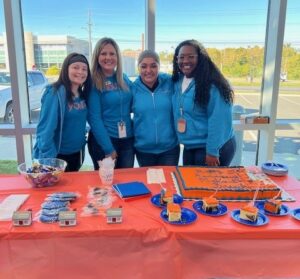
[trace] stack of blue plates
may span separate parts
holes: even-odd
[[[272,162],[269,162],[262,164],[262,171],[267,174],[269,175],[278,176],[284,176],[288,174],[288,167],[285,165],[277,163]]]

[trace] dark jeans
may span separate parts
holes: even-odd
[[[204,148],[188,149],[184,148],[183,155],[183,165],[194,165],[205,166],[206,150],[206,148]],[[221,148],[219,154],[220,152],[219,160],[220,162],[220,166],[229,166],[234,156],[236,149],[236,142],[235,137],[233,137],[224,144]]]
[[[176,147],[170,150],[157,154],[140,152],[136,150],[136,156],[140,167],[153,166],[177,166],[179,160],[180,148],[178,144]]]
[[[84,146],[81,151],[75,153],[69,154],[58,154],[57,157],[59,159],[65,160],[67,162],[67,166],[66,167],[65,172],[69,172],[78,171],[81,167],[83,163],[85,155],[85,146]]]
[[[114,138],[110,137],[111,141],[117,154],[116,164],[115,167],[116,169],[121,168],[132,168],[134,164],[134,139],[133,137],[127,138]],[[93,136],[92,132],[89,132],[88,141],[88,150],[92,160],[93,161],[94,169],[99,170],[98,161],[101,160],[105,158],[105,154],[102,148],[101,147],[96,141],[95,137]]]

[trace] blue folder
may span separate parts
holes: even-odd
[[[132,182],[115,184],[112,187],[121,198],[127,198],[136,197],[147,196],[152,193],[151,192],[144,183],[135,181],[136,182]]]

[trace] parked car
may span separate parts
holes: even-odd
[[[4,118],[4,123],[13,123],[14,121],[12,102],[11,82],[10,73],[6,72],[0,72],[0,118]],[[34,110],[40,108],[41,95],[44,88],[48,83],[47,79],[42,72],[38,71],[28,71],[27,74],[28,88],[29,100],[29,104],[30,110]]]

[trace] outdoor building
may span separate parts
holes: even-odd
[[[78,52],[83,54],[89,59],[89,46],[87,41],[85,40],[78,39],[72,36],[66,35],[35,35],[31,32],[24,32],[24,38],[26,61],[26,66],[27,70],[32,70],[34,66],[36,69],[41,70],[45,72],[48,69],[53,66],[60,68],[64,59],[69,53],[74,52]],[[7,46],[6,34],[4,32],[3,36],[0,36],[0,69],[4,69],[9,71],[8,53]]]

